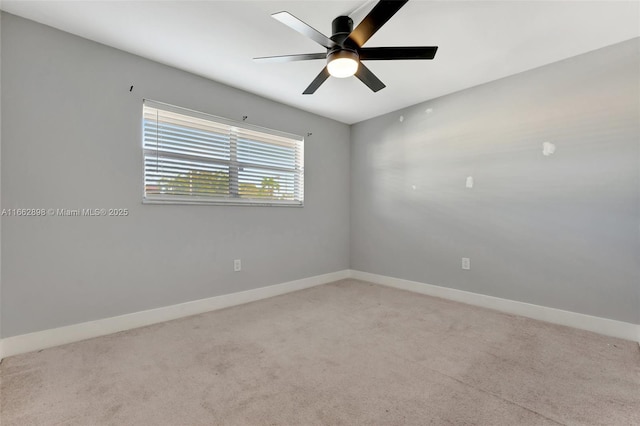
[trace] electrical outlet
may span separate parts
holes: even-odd
[[[238,272],[241,271],[241,260],[239,259],[235,259],[234,262],[234,272]]]
[[[462,269],[465,270],[470,270],[470,258],[462,258]]]

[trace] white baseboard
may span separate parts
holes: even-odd
[[[276,296],[347,278],[349,277],[349,270],[335,272],[250,290],[158,308],[139,312],[51,329],[0,339],[0,359],[11,356],[105,335],[175,319],[243,304]]]
[[[369,273],[351,270],[350,277],[356,279],[423,294],[442,298],[513,314],[557,324],[585,330],[609,336],[640,342],[640,325],[598,317],[537,305],[505,299],[444,287]]]
[[[609,336],[640,342],[640,325],[634,324],[500,298],[454,289],[374,274],[353,270],[345,270],[245,291],[198,300],[129,314],[0,339],[0,360],[6,357],[88,339],[166,321],[251,302],[348,278],[352,278],[387,286],[492,309],[548,322],[586,330]]]

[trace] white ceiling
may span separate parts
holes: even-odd
[[[3,0],[2,10],[20,16],[290,105],[350,124],[447,94],[629,39],[640,36],[640,3],[611,1],[410,1],[377,33],[367,42],[366,46],[438,45],[439,49],[434,61],[414,61],[368,62],[367,66],[388,86],[375,94],[354,77],[343,79],[330,78],[314,95],[301,95],[303,91],[324,66],[323,60],[275,64],[253,63],[252,57],[315,52],[324,52],[323,48],[270,17],[271,13],[286,10],[327,35],[331,34],[331,22],[336,16],[356,12],[354,18],[356,25],[375,3],[362,1],[27,1]]]

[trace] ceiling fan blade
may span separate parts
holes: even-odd
[[[376,92],[386,87],[384,83],[377,78],[363,63],[360,63],[357,71],[355,74],[357,78],[358,78],[374,92]]]
[[[438,47],[436,46],[426,46],[422,47],[384,47],[364,48],[358,49],[358,52],[360,60],[429,60],[434,58]]]
[[[288,62],[309,60],[322,59],[326,59],[327,55],[326,53],[312,53],[308,54],[301,54],[291,55],[275,56],[261,57],[253,58],[254,61],[259,62],[266,62],[275,63]]]
[[[349,38],[355,42],[358,46],[362,46],[403,6],[407,3],[408,0],[380,0],[371,11],[350,34]]]
[[[275,19],[309,38],[328,49],[335,47],[337,45],[332,40],[291,14],[285,11],[270,15]]]
[[[326,66],[323,69],[307,88],[305,90],[302,94],[312,94],[327,80],[330,75]]]

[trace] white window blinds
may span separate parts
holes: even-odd
[[[144,202],[173,203],[217,203],[302,206],[304,198],[304,139],[298,136],[245,124],[161,103],[145,100],[143,104],[144,197]]]

